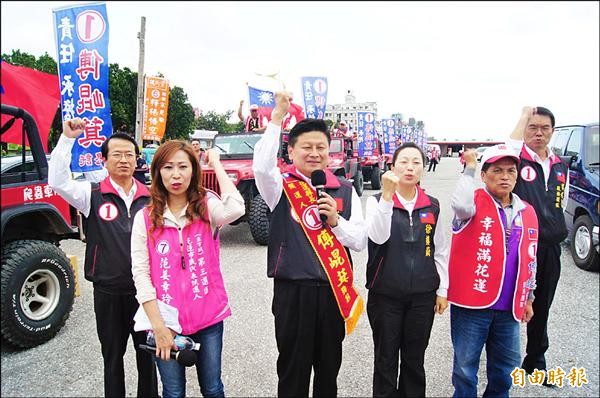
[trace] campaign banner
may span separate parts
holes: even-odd
[[[382,119],[381,122],[382,130],[382,134],[384,154],[393,154],[396,149],[396,136],[395,119]]]
[[[423,128],[417,128],[415,132],[415,138],[414,142],[426,153],[427,153],[427,146],[428,148],[427,139],[427,134]]]
[[[372,156],[373,154],[376,142],[375,129],[375,112],[357,112],[358,120],[357,132],[358,154],[359,157],[363,157]]]
[[[59,81],[61,97],[61,112],[63,122],[79,117],[87,123],[82,135],[76,139],[72,152],[71,170],[81,172],[97,170],[102,168],[101,145],[112,133],[112,124],[109,97],[109,67],[108,56],[109,28],[105,3],[92,3],[79,6],[70,6],[53,9],[53,20],[57,46]]]
[[[270,122],[271,118],[271,113],[275,105],[275,100],[273,91],[262,90],[248,85],[249,93],[249,98],[250,106],[254,105],[258,106],[259,113],[262,117],[266,117]]]
[[[145,89],[143,117],[142,140],[148,140],[161,141],[164,135],[166,128],[166,123],[168,111],[170,86],[167,79],[159,77],[151,77],[145,76]]]
[[[327,100],[328,85],[326,77],[301,77],[301,83],[306,114],[308,118],[320,119],[324,118]]]
[[[0,83],[1,103],[18,107],[23,109],[32,115],[37,124],[44,151],[48,153],[48,138],[51,126],[59,105],[60,93],[57,75],[46,73],[22,66],[15,66],[3,60],[0,63]],[[23,120],[15,119],[12,125],[5,124],[14,117],[2,113],[1,124],[5,130],[1,135],[1,142],[22,144]],[[25,134],[25,145],[30,145]]]
[[[401,127],[400,137],[402,143],[410,142],[414,143],[426,152],[427,148],[427,134],[424,129],[413,126],[405,125]]]

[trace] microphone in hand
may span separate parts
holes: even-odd
[[[315,187],[317,195],[317,201],[321,197],[321,193],[325,191],[326,177],[324,170],[314,170],[311,175],[311,184]],[[320,214],[321,222],[322,220],[323,227],[326,227],[327,217],[325,214]]]
[[[194,351],[187,349],[176,351],[172,350],[170,353],[170,358],[176,360],[180,364],[186,367],[191,367],[196,363],[197,357]],[[139,344],[139,348],[144,350],[153,354],[156,352],[156,347],[143,344]]]

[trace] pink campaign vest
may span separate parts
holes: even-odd
[[[476,214],[459,230],[453,233],[449,264],[449,278],[448,301],[462,307],[477,309],[488,308],[496,303],[500,296],[505,271],[506,249],[505,234],[499,211],[493,198],[483,189],[476,189],[475,196]],[[536,256],[538,236],[538,224],[535,212],[529,204],[525,203],[526,208],[521,211],[522,232],[519,244],[518,266],[515,291],[513,298],[513,317],[519,322],[521,321],[531,286],[529,281],[536,266]]]
[[[178,228],[167,226],[155,230],[148,238],[148,248],[150,263],[150,272],[152,283],[156,290],[158,300],[177,308],[179,312],[179,321],[182,327],[182,334],[186,335],[191,334],[217,323],[231,315],[220,267],[219,255],[220,251],[218,236],[213,240],[210,223],[197,219],[191,224],[186,225],[182,231],[183,245],[180,245]],[[151,225],[148,208],[144,208],[146,227],[148,231]]]

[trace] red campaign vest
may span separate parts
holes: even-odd
[[[489,193],[480,188],[475,191],[475,205],[478,212],[459,230],[453,232],[449,263],[449,278],[448,301],[462,307],[477,309],[489,308],[499,299],[504,278],[506,255],[506,245],[504,229],[496,203]],[[531,285],[530,280],[536,265],[536,256],[538,236],[538,224],[536,215],[532,206],[524,202],[527,207],[521,211],[522,232],[519,244],[518,266],[515,291],[513,298],[513,316],[519,323],[522,319]]]
[[[250,132],[250,122],[253,118],[251,116],[247,116],[244,123],[244,128],[246,132]],[[258,119],[258,124],[259,124],[258,128],[263,128],[264,126],[263,119],[263,115],[261,114],[259,114]]]

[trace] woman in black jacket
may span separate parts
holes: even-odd
[[[425,396],[424,356],[433,323],[434,313],[442,314],[447,307],[448,267],[448,245],[442,231],[438,226],[439,214],[439,201],[426,194],[418,185],[424,169],[425,156],[422,150],[410,141],[400,146],[394,153],[392,168],[382,175],[382,192],[367,199],[366,210],[369,240],[368,247],[367,284],[369,291],[367,309],[374,342],[373,396]],[[398,374],[399,352],[401,356],[400,373]]]

